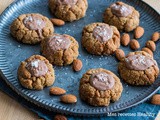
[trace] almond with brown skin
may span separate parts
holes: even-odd
[[[49,20],[54,24],[52,25],[61,26],[62,26],[66,23],[64,21],[60,19],[53,18]]]
[[[66,93],[67,92],[63,89],[58,87],[53,87],[51,88],[50,89],[50,94],[53,95],[61,95]]]
[[[60,114],[56,115],[55,114],[54,120],[67,120],[67,117],[63,115],[58,115]]]
[[[123,50],[121,49],[117,49],[115,52],[116,57],[118,60],[122,60],[125,56],[125,54]]]
[[[150,40],[146,42],[146,48],[147,46],[150,50],[155,51],[156,50],[156,46],[154,42]]]
[[[158,32],[154,32],[152,36],[152,41],[156,42],[156,40],[157,42],[160,37],[160,33]]]
[[[121,44],[125,46],[127,46],[128,45],[130,41],[130,37],[129,34],[125,33],[121,36]]]
[[[132,41],[131,39],[130,45],[131,49],[136,50],[140,48],[140,45],[138,41],[134,39]]]
[[[73,70],[76,71],[80,71],[82,69],[83,65],[82,61],[79,59],[77,59],[73,61]]]
[[[141,51],[144,51],[151,55],[152,57],[153,55],[153,53],[149,48],[145,47],[141,49],[143,50]]]
[[[142,37],[144,33],[144,28],[140,26],[138,26],[134,31],[134,37],[137,39]]]
[[[60,99],[61,102],[72,104],[72,103],[76,103],[77,101],[77,97],[71,94],[67,94],[60,97]]]
[[[151,99],[151,103],[156,105],[160,105],[160,94],[156,94],[154,95],[153,95]]]

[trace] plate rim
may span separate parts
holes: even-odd
[[[35,104],[36,105],[46,109],[52,111],[60,113],[73,115],[84,116],[102,116],[107,114],[107,111],[106,111],[102,113],[102,111],[94,111],[94,114],[93,112],[87,113],[86,114],[83,110],[83,113],[79,111],[80,112],[75,111],[75,112],[68,111],[63,109],[60,109],[56,107],[53,108],[53,106],[49,106],[49,103],[48,105],[44,104],[42,103],[44,102],[37,101],[35,97],[35,99],[30,97],[30,95],[27,95],[20,90],[21,89],[15,88],[15,86],[8,80],[7,79],[7,78],[4,72],[2,71],[5,70],[7,70],[8,74],[11,74],[9,68],[8,69],[5,65],[3,70],[3,65],[2,67],[1,64],[2,61],[1,60],[3,60],[2,57],[3,54],[2,53],[3,49],[0,49],[0,71],[0,75],[7,84],[8,85],[12,88],[12,90],[16,92],[16,93],[24,98],[28,101]],[[142,99],[137,102],[125,107],[114,110],[114,112],[118,112],[132,107],[144,102],[145,101],[149,98],[160,89],[160,85],[156,85],[154,90],[149,92],[150,94],[146,97]],[[5,16],[10,9],[12,7],[16,4],[20,4],[20,2],[24,1],[28,1],[26,0],[16,0],[14,1],[1,13],[0,18],[0,25],[1,23],[1,18],[2,20],[4,15]],[[145,2],[141,0],[140,2],[141,2],[146,5],[156,13],[159,14],[154,8]],[[6,61],[3,63],[7,63]],[[0,26],[1,28],[1,24]],[[12,76],[13,78],[13,75]]]

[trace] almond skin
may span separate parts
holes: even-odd
[[[152,41],[156,42],[156,40],[157,42],[160,37],[160,33],[158,32],[154,32],[152,36]]]
[[[121,36],[121,44],[125,46],[127,46],[128,45],[130,41],[130,37],[129,34],[125,33]]]
[[[62,26],[66,23],[64,21],[60,19],[53,18],[49,20],[54,24],[52,25],[61,26]]]
[[[140,45],[138,41],[134,39],[132,41],[131,39],[130,45],[131,49],[136,50],[140,48]]]
[[[125,56],[125,54],[123,50],[121,49],[117,49],[115,52],[116,57],[118,60],[122,60]]]
[[[142,37],[144,33],[144,28],[140,26],[138,26],[134,31],[134,37],[137,39]]]
[[[146,42],[146,48],[147,46],[150,50],[155,51],[156,50],[156,46],[154,42],[150,40]]]
[[[67,117],[63,115],[55,115],[54,120],[67,120]]]
[[[153,95],[151,99],[151,103],[156,105],[160,105],[160,94],[156,94],[154,95]]]
[[[153,53],[149,48],[145,47],[141,49],[143,50],[141,51],[144,51],[151,55],[152,57],[153,55]]]
[[[63,89],[58,87],[53,87],[51,88],[50,89],[50,94],[53,95],[61,95],[66,93],[67,92]]]
[[[81,70],[83,66],[83,64],[81,60],[79,59],[77,59],[73,61],[73,66],[72,66],[74,71],[78,71],[77,72]]]
[[[77,97],[71,94],[68,94],[64,95],[60,97],[60,101],[66,103],[70,104],[78,102],[77,101]]]

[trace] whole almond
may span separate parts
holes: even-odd
[[[145,47],[141,49],[143,50],[141,51],[144,51],[151,55],[152,57],[153,55],[153,53],[149,48]]]
[[[156,105],[160,105],[160,94],[156,94],[154,95],[153,95],[151,99],[151,103]]]
[[[150,40],[146,42],[146,48],[147,46],[150,50],[155,51],[156,50],[156,46],[154,42]]]
[[[73,70],[76,71],[80,71],[82,69],[83,65],[82,61],[79,59],[77,59],[73,61]]]
[[[134,31],[134,37],[137,39],[143,36],[144,32],[144,28],[140,26],[138,26]]]
[[[50,94],[53,95],[61,95],[66,93],[67,92],[63,89],[58,87],[53,87],[51,88],[50,89]]]
[[[54,24],[52,25],[61,26],[65,24],[65,22],[64,21],[60,19],[53,18],[49,20]]]
[[[130,41],[130,37],[129,34],[125,33],[121,36],[121,44],[125,46],[127,46],[128,45]]]
[[[160,37],[160,33],[158,32],[154,32],[152,36],[152,41],[156,42]]]
[[[132,41],[131,39],[130,45],[131,49],[135,50],[140,48],[140,45],[138,41],[134,39]]]
[[[70,103],[76,103],[77,101],[77,97],[71,94],[67,94],[60,97],[60,99],[61,102],[72,104]]]
[[[58,115],[60,114],[56,115],[55,114],[54,120],[67,120],[66,116],[62,115]]]
[[[118,60],[122,60],[125,56],[125,54],[123,50],[121,49],[117,49],[115,52],[116,57]]]

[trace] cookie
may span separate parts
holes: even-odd
[[[50,20],[46,17],[40,14],[33,13],[31,14],[23,14],[19,16],[19,17],[14,20],[10,27],[10,31],[13,37],[15,37],[17,41],[22,42],[28,44],[36,44],[40,42],[46,37],[50,36],[54,31],[54,29],[53,25]]]
[[[132,52],[127,55],[119,64],[118,68],[121,78],[127,83],[133,85],[149,85],[153,84],[156,79],[157,78],[159,73],[159,69],[157,63],[153,58],[153,57],[146,52],[142,51],[135,51],[137,52]]]
[[[80,82],[79,90],[80,98],[85,101],[89,104],[95,106],[108,106],[110,103],[110,101],[114,102],[118,100],[121,96],[123,89],[123,87],[121,83],[119,78],[113,73],[111,71],[100,68],[96,69],[91,69],[86,72],[81,79]]]
[[[79,52],[78,51],[79,46],[77,41],[72,37],[68,35],[64,34],[65,35],[56,34],[52,34],[54,35],[50,36],[43,41],[41,43],[41,51],[42,55],[46,57],[50,62],[51,63],[54,65],[62,66],[64,65],[68,65],[72,63],[74,59],[75,60],[78,56]]]
[[[117,26],[115,27],[119,28],[117,29],[122,31],[123,30],[127,32],[133,31],[139,24],[140,19],[139,21],[140,16],[139,12],[133,7],[122,2],[116,2],[114,3],[107,8],[104,13],[104,22],[110,25]]]
[[[49,0],[49,7],[51,11],[56,17],[61,19],[65,21],[69,21],[71,22],[75,20],[79,20],[81,18],[85,16],[87,8],[88,8],[88,4],[87,0]]]
[[[47,59],[42,56],[38,55],[34,55],[30,57],[24,61],[22,61],[18,69],[18,78],[22,86],[29,89],[41,90],[46,86],[50,86],[54,83],[55,79],[54,70],[52,66]]]
[[[112,26],[107,25],[109,24],[101,23],[91,23],[83,28],[82,37],[82,45],[90,54],[101,55],[109,55],[114,53],[116,49],[120,47],[120,34],[116,27]]]

